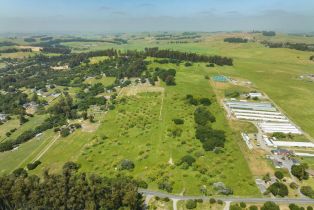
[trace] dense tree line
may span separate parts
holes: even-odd
[[[0,47],[10,46],[14,46],[18,44],[12,42],[6,41],[2,41],[4,42],[0,42]]]
[[[194,39],[201,38],[201,35],[170,35],[166,36],[162,36],[164,37],[159,36],[155,36],[155,39],[158,40],[179,40],[190,39]]]
[[[214,63],[218,65],[233,65],[233,60],[234,59],[225,57],[217,56],[212,56],[200,55],[195,53],[191,53],[176,51],[165,49],[166,50],[161,50],[157,47],[155,48],[145,48],[145,55],[147,56],[159,58],[163,58],[174,59],[182,61],[199,62],[205,62]]]
[[[167,69],[169,70],[158,68],[158,66],[155,70],[155,75],[157,76],[168,85],[170,86],[172,85],[176,85],[175,78],[176,74],[176,70],[174,69]]]
[[[265,36],[275,36],[276,34],[276,32],[274,31],[262,31],[262,35]]]
[[[6,48],[8,49],[4,49],[0,50],[0,53],[9,53],[24,52],[32,52],[32,49],[30,48]]]
[[[53,39],[53,37],[41,37],[40,40],[43,41],[49,41]]]
[[[298,50],[303,51],[314,51],[314,44],[299,43],[281,42],[277,42],[263,41],[261,43],[270,48],[286,48]]]
[[[31,37],[29,38],[24,38],[24,41],[27,42],[36,42],[36,39]]]
[[[215,150],[215,149],[224,147],[225,140],[225,135],[224,131],[218,130],[212,128],[211,123],[214,123],[216,120],[214,116],[207,108],[203,106],[198,106],[200,107],[197,107],[194,113],[194,120],[196,124],[196,138],[200,140],[203,146],[204,150],[209,151]]]
[[[229,37],[231,38],[226,38],[225,37],[224,42],[235,43],[247,43],[248,41],[248,39],[235,37]]]
[[[19,92],[14,92],[12,93],[8,93],[4,94],[0,93],[0,113],[17,115],[26,113],[25,112],[25,108],[24,110],[23,105],[24,104],[30,101],[29,100],[27,97],[27,94]]]
[[[72,162],[68,162],[63,167],[62,174],[51,174],[45,171],[43,178],[33,175],[28,175],[24,169],[16,169],[13,174],[1,176],[0,181],[1,188],[0,191],[0,209],[12,210],[17,209],[93,209],[97,210],[104,209],[123,209],[121,208],[136,210],[143,209],[143,197],[137,192],[138,188],[137,182],[129,178],[123,177],[111,178],[103,177],[96,175],[89,175],[77,172],[80,166]]]
[[[71,53],[71,49],[67,47],[64,47],[58,46],[56,47],[43,47],[41,51],[45,53],[54,53],[63,54],[67,54]]]
[[[89,39],[77,37],[72,38],[56,39],[51,39],[41,40],[42,42],[33,45],[36,45],[34,46],[49,47],[58,46],[62,46],[61,43],[72,42],[99,42],[110,43],[119,45],[123,44],[127,44],[128,42],[127,40],[119,38],[115,38],[111,40],[95,39]]]

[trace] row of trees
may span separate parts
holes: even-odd
[[[276,32],[274,31],[262,31],[262,35],[267,36],[275,36],[276,34]]]
[[[1,42],[0,43],[0,47],[11,46],[17,45],[18,44],[8,41],[3,41]]]
[[[67,47],[61,46],[57,46],[55,47],[46,47],[42,48],[42,50],[41,51],[45,53],[52,53],[63,54],[67,54],[71,53],[71,49]]]
[[[270,48],[286,48],[298,50],[303,51],[314,51],[314,46],[313,44],[299,43],[281,42],[277,42],[263,41],[262,44]]]
[[[214,116],[207,108],[203,106],[198,106],[200,107],[197,107],[194,113],[194,120],[196,124],[196,138],[200,140],[203,146],[204,150],[209,151],[215,150],[215,149],[224,147],[225,140],[226,140],[224,131],[220,130],[213,129],[211,125],[211,124],[215,122],[216,120]]]
[[[87,209],[120,209],[124,208],[134,210],[143,209],[143,201],[142,196],[138,192],[137,182],[129,178],[123,177],[112,178],[102,177],[95,175],[89,175],[78,172],[79,167],[76,163],[68,162],[63,167],[62,174],[50,174],[46,170],[42,178],[35,175],[28,175],[24,169],[16,169],[13,174],[1,176],[0,181],[1,188],[0,191],[0,209]]]
[[[199,62],[205,62],[212,63],[223,66],[224,65],[233,65],[233,60],[232,58],[217,56],[212,56],[200,55],[196,53],[190,53],[177,51],[169,50],[170,49],[161,50],[157,47],[153,48],[145,48],[145,55],[150,57],[174,59],[182,61]]]
[[[32,52],[32,49],[30,48],[6,48],[8,49],[4,49],[0,50],[0,53],[9,53],[24,52]]]
[[[247,43],[248,41],[248,39],[236,37],[229,37],[231,38],[226,38],[225,37],[224,42],[235,43]]]

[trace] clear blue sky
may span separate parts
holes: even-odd
[[[169,30],[174,31],[187,31],[191,30],[195,31],[242,30],[251,30],[255,29],[276,30],[288,32],[301,32],[314,31],[314,0],[0,0],[0,32],[106,32],[151,31]]]

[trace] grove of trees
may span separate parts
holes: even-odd
[[[97,210],[104,209],[118,209],[125,208],[135,210],[143,209],[143,200],[141,194],[138,193],[138,186],[137,182],[127,177],[108,178],[92,174],[78,173],[79,166],[75,163],[69,162],[63,166],[62,174],[51,174],[46,170],[41,178],[35,175],[30,175],[23,169],[17,169],[12,174],[0,176],[0,209],[12,210],[15,209],[93,209]]]
[[[224,42],[235,43],[247,43],[248,41],[248,39],[235,37],[229,37],[231,38],[226,38],[225,37]]]

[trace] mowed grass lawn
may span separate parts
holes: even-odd
[[[25,143],[20,145],[17,150],[12,151],[2,152],[0,154],[0,174],[8,174],[12,172],[14,170],[21,167],[25,167],[29,162],[30,164],[39,152],[43,150],[47,144],[51,141],[55,133],[51,130],[45,132],[42,136],[33,138],[33,139]]]
[[[104,85],[104,86],[108,86],[113,84],[116,78],[114,77],[106,77],[104,76],[99,79],[92,77],[94,78],[87,78],[84,82],[84,83],[89,84],[93,85],[92,84],[100,83]]]
[[[34,117],[28,117],[28,122],[27,122],[22,125],[20,125],[19,120],[17,116],[13,116],[12,119],[6,122],[2,125],[0,125],[0,141],[2,141],[10,139],[14,139],[16,138],[24,132],[30,129],[34,129],[37,126],[41,125],[44,120],[49,116],[47,115],[34,115]],[[7,137],[6,134],[8,132],[16,127],[17,130],[10,135],[12,136]]]
[[[200,194],[200,186],[206,186],[210,194],[215,194],[211,184],[221,181],[233,189],[235,195],[258,196],[259,194],[247,164],[236,141],[242,141],[233,135],[224,116],[223,110],[217,103],[210,85],[204,77],[209,69],[196,65],[188,68],[182,66],[178,67],[171,65],[163,65],[164,68],[177,68],[176,86],[165,86],[165,93],[142,93],[131,97],[121,98],[115,109],[99,116],[100,126],[95,133],[89,133],[79,130],[67,137],[59,139],[41,159],[43,163],[33,172],[39,174],[45,169],[55,172],[60,171],[63,164],[68,160],[76,161],[81,164],[81,171],[109,176],[120,174],[128,175],[147,182],[150,189],[158,190],[158,184],[161,180],[166,179],[173,184],[173,193],[182,193],[192,195]],[[227,142],[223,153],[219,154],[204,151],[199,140],[195,139],[194,120],[193,114],[196,107],[189,104],[185,101],[186,94],[191,94],[197,97],[208,97],[214,102],[210,108],[217,118],[217,123],[212,124],[214,128],[225,130],[227,137]],[[185,169],[175,165],[183,156],[189,154],[196,158],[195,166]],[[121,171],[117,169],[119,162],[125,158],[134,162],[135,168],[130,171]],[[183,129],[180,137],[171,136],[171,132],[177,128]],[[184,119],[185,123],[181,125],[175,125],[171,119],[175,118]],[[195,153],[204,153],[199,158]],[[154,63],[151,67],[158,66]]]

